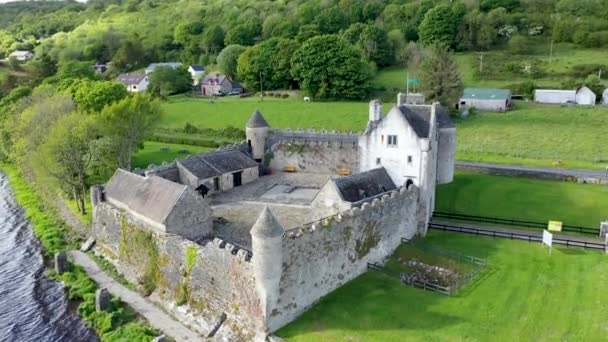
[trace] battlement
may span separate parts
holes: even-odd
[[[303,130],[305,129],[290,130],[289,128],[285,130],[273,130],[270,136],[271,141],[275,142],[288,141],[320,142],[350,143],[357,144],[360,135],[359,133],[347,132],[329,131],[323,130],[319,131],[312,129]]]
[[[235,243],[232,243],[217,237],[212,240],[211,245],[215,248],[225,252],[225,257],[234,257],[241,261],[246,262],[250,262],[252,255],[251,251]]]

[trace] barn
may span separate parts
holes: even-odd
[[[504,112],[508,109],[511,102],[512,94],[511,90],[507,89],[485,88],[465,88],[462,96],[457,107],[460,109],[469,108],[473,107],[479,110],[486,111]]]
[[[596,95],[592,90],[587,87],[583,86],[583,87],[579,88],[576,93],[576,103],[579,105],[589,105],[594,106],[596,102]]]
[[[534,97],[535,102],[539,103],[556,104],[561,104],[570,102],[575,104],[576,100],[576,90],[569,90],[547,89],[536,89]]]

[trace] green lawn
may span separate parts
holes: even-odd
[[[295,322],[280,330],[277,334],[291,342],[318,341],[383,341],[600,341],[606,338],[608,302],[602,300],[602,294],[608,290],[608,265],[605,261],[606,256],[599,252],[556,247],[551,254],[539,244],[431,231],[425,239],[426,243],[486,259],[489,264],[475,280],[454,297],[450,297],[405,286],[396,279],[376,272],[370,271],[327,296]]]
[[[537,165],[604,169],[608,164],[608,146],[605,142],[605,133],[608,126],[608,107],[601,106],[589,107],[561,107],[553,105],[543,105],[521,102],[517,102],[514,110],[503,113],[483,113],[457,121],[457,159],[525,164],[531,164],[530,160],[536,160]]]
[[[146,141],[143,149],[134,154],[132,162],[133,168],[146,168],[151,164],[159,165],[163,162],[171,162],[176,159],[184,158],[188,155],[192,155],[208,151],[209,148],[198,146],[185,145],[162,143],[158,142]],[[184,149],[190,152],[189,154],[179,153],[179,151]],[[162,147],[167,147],[169,151],[161,151]]]
[[[227,97],[217,99],[213,104],[207,99],[197,99],[181,97],[177,97],[164,104],[166,114],[160,122],[160,127],[174,129],[183,128],[187,122],[201,128],[211,128],[216,129],[231,126],[244,129],[246,123],[255,110],[259,109],[272,127],[277,128],[311,128],[347,131],[361,131],[365,129],[368,116],[368,104],[364,102],[306,102],[294,99],[279,99],[266,97],[262,103],[257,96],[243,99]]]
[[[439,186],[436,198],[436,211],[451,212],[464,214],[536,221],[560,220],[567,224],[599,228],[599,224],[608,217],[608,187],[606,186],[510,177],[463,173],[457,173],[453,183]]]

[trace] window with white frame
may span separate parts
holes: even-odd
[[[388,135],[388,146],[397,146],[397,135]]]

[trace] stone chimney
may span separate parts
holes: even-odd
[[[408,93],[410,94],[403,93],[399,93],[397,97],[397,105],[400,106],[408,104],[411,105],[424,105],[425,103],[425,98],[424,94],[420,93]]]
[[[380,120],[381,116],[382,106],[382,102],[378,99],[370,101],[369,106],[369,121],[372,122],[376,122]]]

